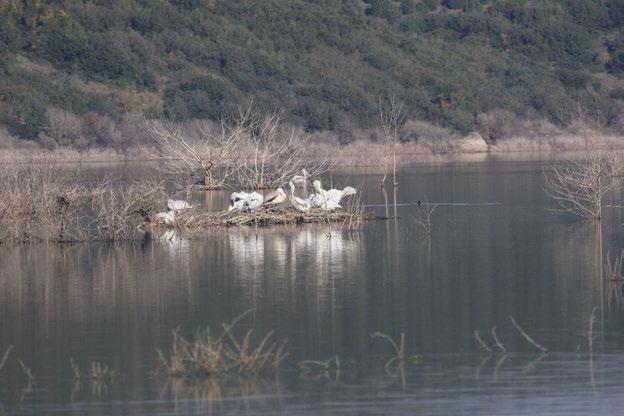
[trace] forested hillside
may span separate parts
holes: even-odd
[[[410,119],[425,121],[464,133],[474,129],[483,115],[502,108],[520,118],[543,118],[563,127],[579,116],[615,128],[624,123],[621,116],[624,102],[624,0],[287,0],[0,0],[0,125],[20,139],[61,141],[84,146],[111,144],[103,130],[148,116],[181,120],[230,117],[240,104],[252,98],[260,110],[284,110],[288,121],[312,131],[373,127],[376,122],[379,97],[397,96],[407,105]],[[60,130],[73,123],[91,135],[85,140]]]

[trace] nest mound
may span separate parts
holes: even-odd
[[[172,228],[191,229],[211,227],[256,226],[263,226],[314,223],[343,223],[352,228],[359,228],[364,222],[378,219],[373,212],[366,212],[358,208],[329,211],[318,209],[313,209],[308,212],[300,212],[291,208],[281,207],[262,207],[249,212],[234,211],[208,212],[201,213],[191,210],[181,213],[176,217],[175,224],[152,224],[152,228]]]

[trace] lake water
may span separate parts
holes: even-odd
[[[411,167],[400,171],[395,218],[366,224],[362,230],[351,231],[335,226],[317,226],[214,230],[204,236],[122,244],[85,244],[0,246],[0,354],[10,345],[15,345],[0,376],[0,415],[86,415],[321,414],[360,415],[372,414],[555,415],[619,414],[624,405],[624,314],[614,294],[619,289],[600,277],[602,263],[624,249],[622,212],[608,207],[600,234],[592,224],[549,212],[553,205],[544,192],[544,163],[494,162]],[[171,379],[153,374],[158,365],[156,348],[169,352],[172,328],[191,338],[198,328],[217,328],[249,309],[254,310],[236,326],[242,332],[252,328],[259,336],[273,329],[275,340],[286,340],[289,354],[277,374],[219,379]],[[354,185],[361,190],[363,204],[385,216],[384,200],[395,201],[392,188],[384,198],[377,173],[357,172],[333,176],[332,183]],[[75,381],[70,365],[70,357],[84,369],[97,360],[122,375],[111,381]],[[419,357],[402,365],[383,366],[394,353],[389,343],[370,335],[378,330],[398,340],[404,332],[407,354]],[[417,200],[438,204],[433,214],[431,235],[428,239],[413,217],[418,215]],[[297,364],[304,360],[325,360],[338,355],[341,370],[299,372]],[[493,326],[509,354],[487,353],[474,340],[475,329],[490,346]],[[225,193],[184,196],[214,208],[226,204]],[[519,334],[510,322],[510,315],[550,353],[542,355]],[[597,318],[593,326],[593,354],[588,353],[587,331],[592,310]],[[29,382],[17,359],[30,369],[35,379]],[[130,177],[135,168],[115,172]]]

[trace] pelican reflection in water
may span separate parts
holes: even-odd
[[[296,274],[304,270],[307,275],[318,275],[324,277],[328,277],[328,272],[342,274],[351,272],[351,268],[356,267],[360,260],[361,246],[362,240],[359,234],[344,232],[337,227],[328,230],[326,226],[309,225],[302,228],[282,227],[275,227],[271,229],[247,230],[228,230],[227,235],[228,248],[231,252],[232,265],[240,275],[257,279],[262,278],[265,272],[271,274],[270,278],[277,278],[281,276],[297,279]],[[305,267],[300,266],[305,263]]]

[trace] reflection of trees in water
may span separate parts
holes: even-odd
[[[342,231],[336,228],[317,227],[311,226],[302,228],[280,228],[272,230],[233,230],[227,234],[228,249],[232,256],[232,278],[236,279],[260,281],[264,279],[280,280],[287,279],[294,283],[298,279],[316,279],[316,284],[321,285],[333,274],[341,275],[352,271],[360,261],[359,254],[360,235]]]
[[[59,367],[69,369],[69,357],[103,360],[113,368],[125,368],[139,372],[141,364],[157,345],[145,345],[145,351],[136,348],[142,345],[148,334],[157,335],[149,342],[158,342],[158,337],[167,337],[171,328],[179,324],[177,319],[168,318],[168,311],[190,308],[188,288],[194,286],[188,273],[172,273],[170,249],[167,245],[111,245],[77,244],[72,245],[39,245],[16,247],[4,247],[0,249],[0,306],[3,318],[0,324],[0,338],[15,344],[24,358],[33,362],[33,373],[38,374],[55,374]],[[128,347],[118,351],[110,349],[113,344]],[[178,261],[183,261],[184,257],[178,257]]]
[[[447,352],[474,348],[473,330],[489,331],[496,324],[503,343],[512,343],[514,330],[508,323],[508,315],[513,315],[529,333],[553,349],[574,349],[594,307],[601,304],[600,278],[596,279],[596,240],[592,228],[581,224],[555,224],[527,230],[498,225],[483,225],[476,210],[459,214],[441,209],[439,227],[426,244],[400,220],[373,224],[364,231],[355,233],[325,226],[285,227],[217,230],[193,241],[174,234],[153,242],[117,245],[35,245],[28,247],[0,247],[0,309],[4,318],[0,325],[0,337],[15,343],[17,348],[37,348],[39,366],[51,366],[59,360],[68,362],[69,355],[92,354],[85,360],[104,360],[113,368],[125,368],[130,361],[141,363],[154,357],[153,347],[169,345],[169,331],[179,325],[188,337],[198,327],[228,321],[249,307],[255,308],[254,316],[246,324],[261,332],[276,329],[276,339],[289,338],[288,348],[303,359],[320,359],[339,354],[364,359],[371,350],[369,333],[379,330],[396,336],[405,331],[410,353]],[[617,253],[622,241],[612,241],[616,226],[604,218],[603,252]],[[108,355],[114,339],[123,339],[124,351],[117,352],[112,363],[97,355],[104,345]],[[51,350],[64,350],[68,358],[53,357]],[[535,246],[525,246],[532,239],[540,240]],[[139,366],[131,364],[129,368],[139,371]]]
[[[187,295],[197,289],[198,280],[206,277],[231,280],[245,286],[247,280],[296,278],[297,272],[307,278],[318,275],[320,283],[332,273],[340,274],[352,269],[358,262],[358,236],[349,233],[332,231],[331,239],[323,227],[256,233],[229,229],[226,236],[219,234],[211,235],[205,240],[200,239],[191,241],[174,233],[162,235],[159,240],[145,244],[101,245],[37,245],[30,247],[3,247],[0,251],[0,300],[14,312],[23,311],[33,306],[31,302],[36,299],[38,313],[54,317],[56,307],[71,310],[73,319],[86,318],[93,309],[97,310],[111,305],[118,307],[164,306],[170,297],[177,297],[180,302],[193,301],[193,297]]]
[[[341,280],[340,285],[349,286],[351,281],[360,273],[362,260],[360,255],[363,241],[359,234],[321,226],[308,226],[300,228],[285,227],[268,230],[234,230],[227,235],[228,251],[232,257],[228,275],[245,292],[245,297],[250,299],[248,307],[262,307],[268,312],[287,311],[291,317],[303,313],[313,317],[316,326],[327,303],[335,299],[335,280]]]
[[[620,306],[621,298],[622,282],[610,277],[610,267],[615,266],[615,260],[619,257],[624,241],[621,235],[621,215],[614,211],[603,217],[602,223],[585,222],[570,224],[558,227],[554,244],[554,273],[557,295],[560,302],[566,324],[575,326],[574,334],[586,337],[589,330],[592,313],[596,308],[596,321],[592,332],[599,334],[602,342],[609,337],[609,320],[616,326],[621,320],[622,311]],[[587,340],[581,340],[580,345],[584,345]]]
[[[317,226],[299,227],[278,227],[262,230],[228,230],[227,245],[228,260],[224,266],[227,270],[226,279],[240,291],[232,301],[242,303],[241,308],[254,308],[254,326],[258,330],[276,330],[276,337],[289,337],[288,348],[305,348],[317,352],[323,350],[321,356],[334,354],[333,345],[345,316],[338,316],[336,311],[353,303],[349,293],[357,280],[364,279],[363,238],[361,234],[341,230],[337,227]]]
[[[589,315],[594,306],[599,305],[600,295],[597,284],[601,278],[596,276],[596,260],[598,243],[593,222],[579,222],[571,224],[565,224],[552,229],[553,241],[552,240],[553,266],[552,272],[554,287],[554,295],[561,313],[562,327],[578,327],[575,331],[582,333],[583,323]],[[571,344],[576,340],[569,339]]]
[[[279,324],[286,331],[288,317],[303,313],[319,327],[326,301],[337,298],[326,294],[334,289],[326,284],[332,279],[349,279],[357,269],[360,239],[358,235],[335,230],[328,239],[326,227],[281,228],[275,232],[224,230],[214,232],[204,238],[189,240],[173,234],[148,243],[110,245],[106,244],[38,245],[0,248],[0,310],[4,318],[0,324],[0,338],[10,340],[19,349],[28,348],[38,363],[33,369],[38,374],[74,357],[89,355],[89,359],[103,360],[113,368],[132,368],[138,372],[140,363],[151,358],[155,347],[166,345],[172,328],[182,325],[182,329],[192,333],[198,326],[226,321],[251,306],[261,312],[248,324],[272,329]],[[102,348],[111,355],[110,344],[118,342],[129,348],[114,354],[112,363],[99,355]],[[304,304],[313,310],[301,312]],[[280,336],[290,336],[282,331]]]
[[[189,252],[191,247],[190,240],[180,235],[178,231],[174,229],[170,230],[167,230],[160,234],[156,236],[157,240],[161,243],[161,245],[167,248],[170,256],[175,257],[182,256],[186,256],[186,260],[190,259],[189,258]]]
[[[200,411],[209,415],[225,412],[242,411],[247,414],[257,414],[264,410],[273,413],[282,407],[283,393],[283,387],[278,379],[272,380],[264,380],[260,378],[245,378],[241,377],[233,379],[221,379],[213,378],[190,380],[177,378],[165,380],[160,390],[160,398],[165,401],[172,401],[176,414],[196,413]]]

